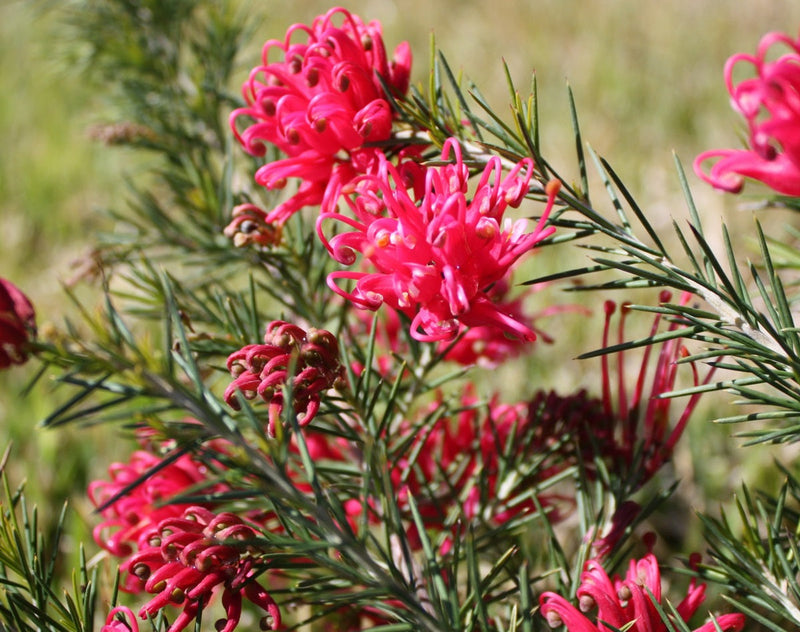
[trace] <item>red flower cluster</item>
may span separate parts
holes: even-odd
[[[110,481],[93,481],[88,487],[88,496],[95,507],[104,507],[100,512],[104,519],[93,530],[95,541],[103,548],[118,557],[126,557],[130,554],[143,533],[165,519],[180,516],[189,504],[170,504],[171,500],[196,487],[202,487],[209,477],[206,465],[185,453],[165,465],[143,480],[146,473],[162,464],[166,456],[143,450],[138,450],[132,454],[128,463],[113,462],[109,467]],[[136,586],[128,586],[127,589],[135,590]]]
[[[595,559],[587,561],[581,577],[581,585],[577,592],[580,610],[563,597],[553,592],[545,592],[540,596],[541,613],[554,628],[563,624],[569,632],[607,632],[612,629],[633,632],[665,632],[669,629],[654,606],[662,603],[661,576],[657,560],[651,552],[639,560],[631,560],[625,579],[617,577],[609,578],[599,561]],[[697,585],[693,579],[686,596],[676,609],[682,620],[688,622],[705,598],[705,585]],[[694,632],[715,632],[718,628],[724,632],[737,632],[744,627],[745,617],[739,613],[722,615],[711,621],[697,628]],[[584,614],[596,608],[595,623]]]
[[[227,361],[227,367],[235,379],[225,391],[224,398],[231,407],[238,408],[237,391],[249,398],[259,397],[269,404],[269,432],[273,435],[284,405],[283,387],[291,380],[294,410],[301,415],[300,424],[308,424],[319,410],[322,393],[329,389],[343,386],[345,382],[344,367],[340,364],[338,343],[335,337],[328,331],[310,328],[307,332],[298,326],[281,321],[273,321],[267,326],[263,344],[248,345],[230,355]],[[291,368],[295,368],[293,376],[288,375]]]
[[[495,401],[490,402],[487,413],[477,407],[477,399],[470,391],[461,399],[465,409],[455,418],[443,417],[417,439],[396,460],[391,475],[401,508],[410,494],[418,503],[430,497],[430,491],[435,491],[439,496],[419,506],[429,528],[441,527],[454,507],[459,505],[461,514],[470,521],[484,514],[481,510],[486,499],[481,497],[482,488],[495,502],[495,510],[485,517],[491,521],[502,522],[509,517],[502,507],[503,498],[493,498],[496,492],[498,452],[503,453],[511,429],[520,430],[520,422],[524,417],[524,405],[503,405]],[[486,486],[479,485],[478,475],[486,476]],[[410,433],[407,429],[399,434],[406,441]]]
[[[700,396],[689,397],[676,423],[670,423],[671,399],[659,397],[675,388],[679,361],[687,353],[679,339],[665,341],[655,348],[658,357],[651,363],[654,346],[645,348],[633,390],[629,393],[624,353],[616,354],[617,367],[613,370],[608,355],[602,358],[602,397],[592,397],[582,390],[565,396],[539,390],[530,401],[503,405],[495,399],[482,408],[469,388],[458,416],[438,418],[435,423],[407,421],[393,431],[391,477],[401,511],[406,506],[409,495],[415,498],[428,527],[440,531],[459,517],[495,526],[537,509],[537,502],[547,509],[551,520],[558,521],[571,509],[572,499],[554,491],[541,492],[534,501],[529,490],[577,463],[592,477],[598,460],[611,467],[628,466],[630,483],[635,489],[648,481],[669,458]],[[624,304],[619,312],[613,302],[606,302],[603,346],[624,342],[630,309]],[[618,537],[637,515],[639,506],[627,503],[614,517],[613,530],[595,542],[598,551],[610,550]],[[320,457],[334,461],[353,458],[342,445],[329,445],[327,436],[309,432],[306,439]],[[385,335],[396,344],[397,318],[389,319]],[[696,385],[707,383],[713,374],[713,367],[701,381],[695,366],[688,365]],[[621,314],[616,327],[619,340],[610,341],[613,314]],[[655,336],[661,325],[661,317],[654,318],[650,333]],[[512,472],[517,481],[511,486],[501,472]],[[659,295],[662,302],[670,301],[669,292]],[[675,331],[680,325],[672,322],[667,331]],[[435,414],[436,402],[427,414]]]
[[[729,58],[724,71],[726,83],[734,109],[747,120],[750,149],[721,149],[704,152],[695,159],[694,167],[697,174],[716,188],[736,193],[742,189],[744,177],[759,180],[780,194],[800,196],[800,39],[796,40],[782,33],[772,32],[762,37],[755,55],[740,53]],[[756,76],[734,83],[734,70],[741,63],[752,65]],[[773,60],[766,59],[770,49],[777,44],[785,45],[789,51]],[[709,159],[718,159],[707,174],[702,165]]]
[[[22,364],[28,357],[27,345],[35,334],[36,330],[34,309],[28,297],[16,286],[8,280],[0,278],[0,369],[4,369],[13,364]]]
[[[140,536],[138,552],[123,564],[122,569],[147,592],[156,595],[138,611],[143,620],[169,605],[183,605],[183,610],[167,631],[178,632],[191,623],[208,603],[215,592],[221,589],[226,618],[216,623],[218,632],[232,632],[240,620],[243,595],[268,613],[261,621],[261,629],[279,629],[281,620],[278,608],[274,600],[254,578],[258,571],[256,561],[261,552],[256,543],[258,532],[233,513],[216,514],[204,508],[195,506],[186,509],[181,516],[164,519]]]
[[[288,29],[284,41],[269,40],[262,49],[262,65],[255,68],[242,89],[247,106],[231,113],[230,122],[235,136],[250,154],[263,156],[267,145],[273,145],[288,157],[265,164],[255,175],[256,182],[270,189],[283,188],[288,178],[300,178],[301,184],[295,195],[265,215],[265,222],[281,224],[302,206],[321,204],[329,187],[348,182],[371,167],[381,150],[363,145],[387,140],[391,134],[393,114],[383,86],[399,96],[408,90],[411,60],[408,43],[400,44],[390,63],[384,46],[380,23],[366,23],[342,8],[335,8],[314,20],[311,25],[295,24]],[[253,119],[254,123],[240,132],[235,122],[243,116]],[[301,42],[292,42],[298,35],[305,39]],[[269,60],[276,52],[278,60]],[[341,18],[341,26],[334,25]]]
[[[358,178],[342,192],[353,217],[346,216],[337,210],[323,211],[318,219],[317,232],[334,258],[345,266],[355,264],[357,251],[375,272],[340,271],[329,274],[328,285],[337,293],[363,308],[375,310],[384,303],[412,318],[411,333],[418,340],[431,342],[454,339],[463,326],[490,326],[519,338],[532,340],[537,336],[530,327],[510,316],[490,296],[492,286],[505,280],[513,264],[556,229],[544,226],[561,184],[555,181],[547,186],[548,203],[538,223],[530,231],[527,220],[512,221],[503,217],[507,207],[517,207],[528,192],[533,173],[533,161],[524,158],[503,178],[501,158],[491,157],[470,199],[469,171],[462,159],[461,147],[456,139],[448,139],[440,157],[447,162],[452,152],[455,162],[423,170],[419,165],[396,167],[383,158],[377,171]],[[327,239],[321,230],[325,219],[333,219],[353,229]],[[355,288],[349,292],[337,284],[343,279],[355,280]]]
[[[391,475],[402,509],[406,496],[413,495],[418,503],[435,489],[439,495],[419,507],[430,528],[440,528],[457,513],[468,520],[480,519],[495,526],[537,508],[528,490],[579,462],[588,475],[593,477],[596,459],[611,467],[629,466],[630,484],[637,488],[646,482],[668,461],[700,396],[690,397],[674,426],[670,416],[672,399],[660,397],[675,388],[679,360],[687,354],[679,338],[660,343],[655,362],[651,363],[652,346],[645,348],[633,390],[629,394],[624,353],[616,353],[617,368],[612,371],[608,355],[602,358],[602,398],[591,397],[583,390],[564,396],[540,390],[529,402],[508,405],[492,400],[486,410],[476,406],[478,400],[469,390],[462,401],[463,409],[455,418],[442,418],[409,443],[410,423],[398,433],[403,450],[397,455]],[[632,502],[614,517],[614,530],[596,542],[597,550],[609,550],[626,526],[635,518],[639,508]],[[571,506],[571,500],[557,493],[538,494],[537,501],[550,511],[549,518],[558,521]],[[617,310],[614,303],[606,302],[603,346],[610,346],[611,318]],[[617,326],[619,344],[625,341],[626,323],[630,310],[623,304]],[[713,367],[701,380],[694,365],[690,366],[695,385],[708,383],[714,373]],[[511,471],[518,480],[511,486],[499,473]],[[651,336],[658,332],[662,320],[658,315],[651,326]],[[671,294],[662,291],[660,302],[669,302]],[[675,331],[680,325],[671,322],[668,331]],[[648,387],[648,374],[653,375]]]

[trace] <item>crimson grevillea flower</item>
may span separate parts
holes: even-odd
[[[230,355],[227,361],[227,367],[235,379],[225,391],[224,398],[231,407],[238,408],[237,391],[249,398],[258,396],[269,404],[269,432],[273,435],[284,404],[283,387],[291,380],[294,411],[302,415],[298,421],[303,425],[309,423],[319,410],[322,393],[330,388],[343,386],[345,382],[344,369],[340,362],[338,342],[331,332],[311,328],[307,331],[297,326],[281,321],[273,321],[267,326],[263,344],[248,345]],[[294,367],[294,375],[288,374]]]
[[[736,193],[741,190],[745,177],[759,180],[777,192],[785,195],[800,196],[800,41],[778,32],[770,32],[761,39],[755,55],[740,53],[729,58],[724,69],[725,80],[733,108],[744,117],[747,123],[749,149],[720,149],[704,152],[695,159],[694,167],[697,174],[718,189]],[[742,64],[750,64],[756,75],[736,83],[733,77],[735,69]],[[788,50],[774,60],[768,60],[767,55],[775,44],[785,46]],[[707,173],[704,168],[704,162],[718,158]]]
[[[334,8],[307,25],[295,24],[288,29],[284,41],[269,40],[262,49],[262,64],[254,69],[242,89],[248,106],[235,110],[229,118],[235,136],[248,153],[263,156],[268,145],[273,145],[288,157],[265,164],[255,174],[256,182],[270,189],[282,188],[291,177],[301,179],[300,188],[293,197],[266,214],[265,222],[281,224],[302,206],[320,204],[330,183],[349,182],[357,173],[364,173],[381,150],[363,145],[387,140],[391,133],[393,114],[383,85],[399,97],[408,89],[411,60],[410,48],[406,42],[396,48],[393,61],[389,61],[383,41],[381,25],[377,22],[366,23],[342,8]],[[241,117],[251,118],[255,122],[239,132],[237,121]]]
[[[35,316],[35,311],[28,297],[15,285],[6,279],[0,278],[0,369],[8,368],[11,364],[21,364],[28,358],[28,352],[26,347],[36,333]]]
[[[662,604],[661,576],[657,560],[651,552],[639,560],[631,560],[625,579],[615,577],[610,579],[597,559],[588,560],[581,576],[581,585],[577,592],[580,611],[563,597],[553,592],[545,592],[540,596],[541,613],[553,628],[563,624],[569,632],[610,632],[614,630],[625,630],[629,632],[665,632],[669,629],[660,616],[654,604]],[[676,609],[683,622],[688,622],[705,598],[705,586],[692,580],[686,596]],[[724,632],[737,632],[743,628],[745,619],[743,615],[736,613],[716,617],[716,625]],[[716,632],[714,620],[695,629],[695,632]],[[596,608],[596,616],[589,618],[586,614]]]
[[[533,173],[533,162],[525,158],[503,176],[500,157],[490,158],[470,198],[469,170],[462,160],[461,147],[456,139],[447,139],[440,158],[452,163],[417,171],[417,175],[408,180],[414,170],[396,167],[383,158],[376,173],[361,176],[342,191],[352,217],[335,210],[321,212],[317,224],[317,232],[334,258],[344,265],[354,265],[360,252],[367,267],[375,271],[335,271],[328,276],[329,287],[361,308],[375,310],[384,303],[412,318],[411,335],[421,341],[431,342],[454,339],[463,326],[491,326],[522,339],[536,339],[535,331],[501,310],[489,294],[493,285],[504,280],[515,263],[556,229],[545,225],[560,185],[556,180],[547,185],[548,203],[538,223],[531,228],[525,219],[514,221],[503,217],[507,207],[518,207],[528,192]],[[327,239],[322,230],[324,220],[333,219],[352,229]],[[341,280],[355,280],[355,286],[350,292],[338,285]]]
[[[261,629],[279,629],[281,620],[277,605],[268,592],[254,579],[259,570],[258,558],[262,553],[256,544],[258,532],[233,513],[214,513],[202,507],[193,506],[185,510],[181,516],[163,520],[142,535],[139,540],[139,550],[120,567],[147,592],[156,595],[138,611],[141,618],[151,617],[168,605],[183,605],[183,610],[166,632],[178,632],[190,624],[208,603],[215,592],[221,591],[226,618],[217,622],[216,629],[220,632],[233,632],[240,619],[243,596],[267,612],[260,622]]]
[[[97,544],[117,557],[125,557],[131,554],[142,533],[167,518],[180,516],[189,505],[169,502],[192,488],[203,487],[203,491],[220,491],[220,485],[202,487],[209,477],[208,469],[205,464],[188,454],[178,454],[177,459],[171,454],[159,454],[146,450],[137,450],[131,456],[127,463],[117,462],[111,464],[108,469],[111,480],[96,480],[89,485],[88,496],[95,507],[102,507],[100,512],[104,519],[94,528],[93,535]],[[143,479],[147,472],[159,468],[150,476]],[[137,590],[135,585],[126,586],[126,590]]]

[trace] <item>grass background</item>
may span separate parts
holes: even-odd
[[[684,207],[672,161],[673,149],[688,167],[694,155],[709,147],[736,146],[741,123],[730,110],[721,75],[725,58],[737,51],[753,51],[761,35],[771,29],[796,33],[800,22],[800,3],[757,0],[747,2],[676,0],[660,3],[637,0],[509,0],[493,3],[464,0],[361,0],[348,3],[349,10],[383,23],[387,48],[407,38],[415,54],[413,81],[425,82],[431,33],[454,69],[463,69],[501,113],[509,99],[501,62],[505,59],[519,88],[526,91],[535,68],[540,91],[544,152],[555,165],[573,165],[574,149],[565,89],[567,79],[574,91],[585,139],[614,165],[658,228],[666,229],[673,217],[683,217]],[[106,148],[88,138],[87,128],[112,116],[101,89],[87,84],[79,69],[68,64],[66,52],[76,46],[62,22],[75,3],[7,0],[0,7],[0,276],[10,278],[29,294],[37,306],[40,327],[59,323],[66,308],[62,284],[75,274],[75,265],[91,251],[93,236],[103,223],[102,208],[124,206],[123,176],[143,169],[142,162],[128,151]],[[29,493],[45,512],[58,510],[65,496],[77,496],[74,538],[85,536],[90,517],[83,495],[89,479],[102,475],[111,460],[130,452],[110,428],[43,430],[36,425],[57,401],[45,382],[24,399],[18,395],[33,371],[30,365],[0,374],[0,427],[14,446],[10,472],[15,483],[27,477]],[[727,428],[713,428],[698,414],[675,460],[684,479],[681,500],[703,510],[706,499],[722,500],[744,471],[758,476],[761,462],[772,457],[767,448],[738,449]],[[507,395],[526,394],[538,387],[567,391],[582,383],[597,386],[597,363],[577,364],[571,358],[599,344],[600,322],[571,316],[543,326],[562,342],[540,352],[523,374],[513,366]],[[259,43],[270,37],[281,38],[290,22],[306,22],[331,7],[317,0],[242,3],[259,23],[251,51],[241,61],[241,80],[258,56]],[[748,253],[752,219],[748,199],[720,196],[691,176],[698,204],[713,228],[723,218],[741,238],[743,253]],[[584,255],[571,248],[537,264],[542,271],[580,262]],[[766,220],[773,235],[780,235],[782,223],[798,224],[793,216],[773,211]],[[546,295],[559,302],[568,301],[555,290]],[[606,297],[590,296],[595,304]]]

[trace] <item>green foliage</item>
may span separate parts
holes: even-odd
[[[800,593],[797,538],[800,517],[796,505],[800,497],[800,481],[781,467],[786,479],[777,495],[762,493],[754,497],[745,486],[736,500],[736,516],[722,514],[721,518],[701,517],[714,564],[705,568],[703,574],[729,586],[732,592],[727,598],[741,610],[770,630],[779,631],[800,625]]]
[[[64,506],[57,522],[55,532],[50,540],[45,540],[39,526],[37,509],[28,507],[21,487],[13,492],[4,470],[11,451],[7,449],[0,463],[3,486],[3,500],[0,507],[0,619],[12,629],[22,631],[52,630],[58,632],[88,632],[94,628],[98,585],[98,569],[88,570],[82,548],[80,567],[73,572],[71,590],[65,591],[59,584],[58,564],[62,551],[61,545],[67,510]]]

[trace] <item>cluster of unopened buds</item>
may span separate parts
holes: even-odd
[[[258,561],[262,553],[258,543],[258,531],[233,513],[215,513],[202,507],[193,506],[186,509],[181,516],[164,519],[140,537],[138,552],[129,558],[122,567],[146,592],[156,595],[138,612],[141,618],[152,616],[167,605],[182,606],[182,611],[169,628],[168,632],[179,632],[192,622],[209,603],[213,594],[221,590],[226,618],[217,622],[217,632],[231,632],[237,625],[241,616],[243,596],[268,613],[260,621],[260,629],[278,629],[281,621],[277,605],[270,595],[255,579],[260,569]]]
[[[227,366],[234,379],[225,391],[224,398],[231,407],[240,408],[236,393],[240,393],[246,398],[260,398],[269,404],[269,431],[273,435],[284,406],[284,388],[290,387],[294,410],[299,416],[298,422],[302,425],[308,424],[319,411],[322,394],[332,388],[342,388],[346,385],[344,368],[339,359],[339,347],[335,336],[328,331],[311,328],[307,331],[295,325],[282,321],[274,321],[267,326],[263,344],[248,345],[230,355],[227,361]]]

